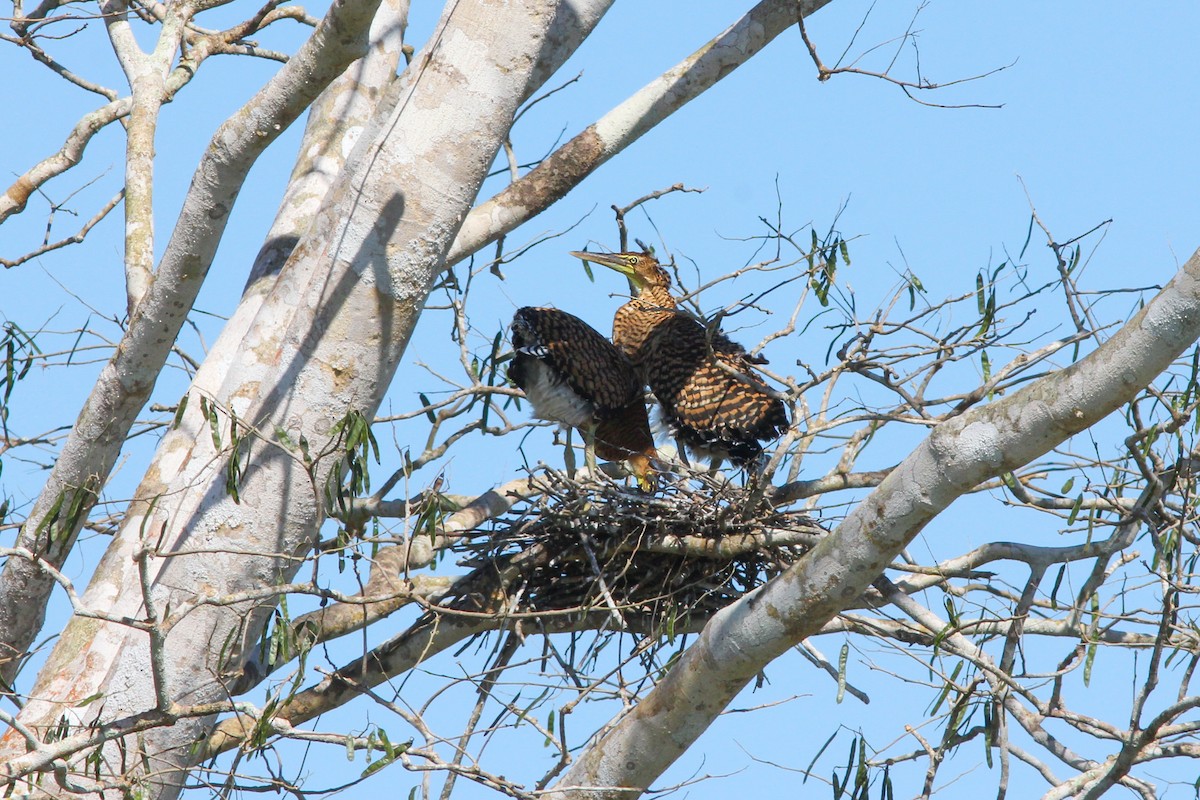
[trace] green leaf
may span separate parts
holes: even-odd
[[[963,662],[959,661],[956,665],[949,679],[945,681],[943,686],[936,697],[935,701],[927,713],[927,716],[932,716],[936,714],[950,693],[954,688],[953,682],[957,677],[961,669]]]
[[[840,652],[838,665],[836,702],[839,704],[843,701],[846,687],[846,671],[848,659],[848,643],[843,643]]]
[[[1063,485],[1060,491],[1061,494],[1065,495],[1069,493],[1073,487],[1075,479],[1072,475]]]
[[[952,599],[948,596],[943,596],[943,604],[948,616],[949,623],[952,627],[957,628],[959,624],[957,611]]]
[[[102,698],[106,695],[102,692],[96,692],[81,700],[75,703],[73,707],[80,708],[85,707],[98,699]]]
[[[66,499],[66,492],[63,491],[58,493],[53,504],[39,525],[36,530],[36,535],[40,537],[55,524],[60,514],[62,507]]]
[[[189,401],[190,396],[190,392],[186,392],[181,398],[177,406],[175,414],[173,418],[172,429],[178,429],[181,423]]]
[[[1058,591],[1061,586],[1065,574],[1066,564],[1061,564],[1057,574],[1052,589],[1050,597],[1050,601],[1052,609],[1057,610],[1058,608],[1056,597]]]
[[[5,344],[5,377],[3,382],[4,386],[4,400],[7,401],[11,395],[16,382],[15,371],[15,361],[16,357],[15,348],[15,343],[9,338]]]
[[[979,329],[976,335],[981,338],[986,336],[991,327],[994,320],[996,308],[995,291],[993,288],[989,293],[986,301],[983,305]]]
[[[61,531],[64,536],[77,529],[91,504],[90,501],[95,494],[87,487],[77,487],[71,491],[71,502],[66,519]]]
[[[412,742],[410,739],[407,743],[397,746],[391,746],[389,742],[386,746],[388,754],[384,757],[378,760],[368,764],[361,774],[361,777],[365,778],[391,764],[403,753],[410,747]]]
[[[425,415],[431,423],[436,423],[438,420],[438,415],[433,413],[433,409],[429,408],[434,404],[430,402],[430,398],[426,397],[424,392],[419,392],[416,396],[421,401],[421,405],[424,405],[425,409]]]
[[[868,786],[869,778],[866,762],[867,762],[866,751],[865,738],[859,737],[859,743],[855,785],[856,790],[860,788],[864,789]]]
[[[1081,492],[1076,499],[1068,515],[1067,524],[1069,526],[1073,525],[1082,507],[1083,501],[1083,495]]]
[[[1084,664],[1083,675],[1083,680],[1085,687],[1089,687],[1092,670],[1097,650],[1097,644],[1094,642],[1088,645]]]
[[[810,762],[803,772],[804,776],[802,780],[802,785],[806,782],[816,762],[837,736],[837,730],[835,730],[824,743]]]
[[[210,402],[204,403],[202,400],[202,412],[208,420],[214,447],[217,451],[222,449],[222,443],[218,418],[215,404]]]
[[[275,430],[275,435],[278,442],[287,450],[292,451],[296,449],[296,445],[287,432],[280,426],[276,425]]]
[[[380,450],[378,443],[369,424],[364,420],[364,424],[366,424],[366,432],[367,440],[370,446],[372,454],[377,465],[381,463]]]
[[[239,490],[241,478],[241,464],[236,447],[235,447],[227,463],[226,470],[225,488],[227,493],[233,500],[236,504],[240,504],[240,497]]]
[[[1081,246],[1077,244],[1073,250],[1071,257],[1066,269],[1067,274],[1070,275],[1080,263],[1081,255]]]
[[[77,352],[81,341],[85,333],[89,330],[88,326],[91,320],[90,314],[85,324],[81,326],[78,334],[72,343],[66,361],[68,366],[72,363],[74,356]],[[31,358],[27,358],[25,366],[18,378],[23,378],[32,362]],[[32,345],[32,340],[29,340],[29,344]]]
[[[1159,427],[1158,423],[1154,423],[1149,429],[1142,443],[1142,453],[1144,457],[1148,457],[1151,449],[1159,434]]]
[[[394,759],[396,754],[395,750],[391,743],[385,730],[381,726],[378,730],[379,739],[384,748],[385,753],[388,758]]]

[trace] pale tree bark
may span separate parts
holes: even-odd
[[[109,617],[140,620],[143,628],[78,617],[68,627],[44,668],[18,721],[29,731],[56,725],[63,714],[80,722],[95,717],[72,704],[97,693],[103,694],[102,722],[156,709],[174,718],[181,705],[222,701],[221,671],[257,640],[269,606],[205,607],[203,600],[278,583],[296,571],[322,517],[320,487],[341,461],[323,457],[308,465],[276,436],[309,441],[317,454],[350,409],[370,418],[381,399],[437,273],[538,65],[553,47],[546,36],[557,11],[553,2],[509,3],[500,26],[490,4],[463,2],[452,5],[391,114],[381,115],[365,134],[290,261],[316,264],[307,283],[293,284],[290,265],[260,310],[224,383],[264,388],[246,403],[233,392],[220,426],[241,433],[244,445],[232,455],[245,463],[238,503],[226,493],[224,452],[204,461],[209,467],[191,489],[205,498],[195,514],[148,516],[148,503],[133,507],[83,599],[85,606]],[[126,753],[142,749],[152,773],[129,778],[146,781],[151,796],[173,796],[190,761],[189,747],[211,722],[206,718],[189,718],[126,743]],[[106,769],[117,772],[121,753],[114,746],[105,750]],[[10,753],[31,744],[12,734],[4,742]],[[226,414],[233,409],[253,426],[239,428]],[[164,451],[159,457],[167,462],[181,455]],[[453,148],[454,160],[437,157]],[[159,498],[165,508],[177,498]]]
[[[126,126],[125,187],[125,265],[128,315],[132,317],[138,304],[145,295],[152,278],[154,253],[153,198],[155,139],[160,110],[166,99],[166,80],[192,10],[188,2],[167,6],[158,40],[152,53],[143,52],[137,42],[128,19],[129,9],[124,0],[108,0],[100,4],[110,41],[130,87],[132,103],[129,119]]]
[[[328,99],[326,107],[314,107],[309,117],[306,138],[279,214],[255,262],[247,282],[247,294],[268,291],[283,263],[313,218],[325,192],[336,177],[350,148],[361,134],[365,120],[360,112],[366,110],[369,102],[394,102],[396,97],[365,71],[357,81],[365,89],[343,99],[340,93],[326,93]],[[543,86],[594,28],[610,5],[612,0],[581,0],[573,4],[570,14],[558,15],[547,37],[551,46],[537,64],[524,100]],[[465,256],[504,233],[480,220],[479,209],[474,208],[468,216],[452,250]],[[466,241],[468,227],[476,238]],[[380,63],[365,57],[361,64]]]
[[[319,455],[348,410],[370,418],[386,389],[434,278],[446,264],[499,237],[561,196],[599,164],[749,57],[786,26],[785,4],[765,1],[721,36],[592,126],[534,172],[465,217],[493,145],[505,137],[513,110],[591,29],[574,3],[541,33],[540,6],[526,2],[527,30],[495,31],[497,14],[461,3],[404,80],[391,81],[399,39],[382,24],[388,14],[403,20],[403,0],[376,15],[373,37],[390,43],[328,91],[317,105],[289,191],[238,309],[194,380],[178,427],[166,435],[94,581],[30,696],[34,697],[2,745],[12,756],[0,770],[9,776],[57,767],[69,792],[95,795],[105,784],[169,798],[189,764],[270,733],[293,735],[296,727],[464,638],[505,623],[465,618],[397,636],[385,662],[374,662],[379,647],[266,713],[231,700],[259,671],[249,657],[278,592],[307,589],[282,585],[303,564],[324,513],[320,491],[342,466],[336,449],[311,462],[296,441]],[[1087,360],[1007,398],[944,423],[900,467],[867,478],[881,487],[791,571],[720,614],[657,689],[585,749],[551,795],[627,798],[641,794],[771,660],[823,627],[851,604],[922,528],[960,495],[1027,462],[1130,399],[1200,331],[1199,253],[1142,315]],[[113,722],[110,733],[125,740],[103,751],[101,780],[84,779],[78,740]],[[598,611],[593,619],[550,621],[543,633],[591,629],[609,617]],[[1055,797],[1119,774],[1090,772],[1056,790]],[[389,559],[374,559],[370,584],[379,576],[404,574]],[[546,44],[507,54],[498,34],[526,44],[540,36]],[[194,749],[217,715],[232,711],[202,751]],[[226,481],[229,463],[244,465],[233,499]],[[71,725],[65,741],[47,735],[62,719]],[[948,649],[970,654],[962,638],[947,637]],[[98,482],[82,496],[85,517]],[[593,23],[607,4],[592,3]],[[437,158],[451,148],[459,163]],[[446,121],[431,109],[465,117]],[[208,434],[214,419],[221,441]]]
[[[335,3],[310,41],[257,96],[219,131],[196,176],[155,281],[148,313],[135,316],[111,363],[103,370],[22,530],[17,546],[35,554],[53,569],[61,566],[112,468],[135,417],[145,403],[210,264],[241,183],[255,158],[304,108],[318,90],[364,48],[366,42],[349,34],[366,23],[377,1]],[[315,154],[316,139],[309,136],[285,201],[252,270],[245,297],[207,360],[197,385],[222,403],[229,397],[219,390],[232,348],[240,342],[258,310],[262,295],[274,284],[275,273],[310,223],[331,179],[362,131],[353,109],[344,125],[323,135],[339,139]],[[54,586],[53,578],[28,559],[10,558],[0,576],[0,679],[11,682],[27,649],[43,625],[45,605]],[[597,24],[612,0],[580,0],[555,21],[523,99],[541,86]],[[379,92],[376,102],[395,103],[397,92],[382,79],[378,66],[361,75],[361,88],[368,94]],[[212,43],[203,38],[190,52],[191,69],[176,68],[165,89],[177,91]],[[80,158],[85,138],[61,158],[48,159],[47,175]],[[130,98],[122,98],[101,110],[110,120],[130,113]],[[155,488],[171,483],[166,472]],[[80,124],[89,133],[96,123]],[[234,386],[243,398],[249,389]]]
[[[718,613],[662,681],[612,729],[592,741],[552,791],[554,797],[585,798],[637,798],[705,731],[738,693],[771,661],[815,632],[855,600],[921,530],[956,499],[984,481],[1024,465],[1127,403],[1200,336],[1200,254],[1198,250],[1163,290],[1108,341],[1084,359],[994,403],[975,408],[938,426],[835,530],[787,572]]]
[[[760,50],[796,19],[794,5],[777,0],[762,2],[727,30],[576,137],[541,166],[492,199],[471,211],[446,262],[453,263],[500,237],[555,202],[607,160]],[[79,422],[102,418],[109,423],[102,441],[82,434],[99,424],[77,424],[34,508],[18,545],[38,554],[52,567],[60,566],[119,451],[120,440],[153,387],[143,377],[132,394],[110,380],[100,380]],[[0,582],[0,632],[0,653],[22,654],[41,626],[42,614],[29,612],[44,605],[54,582],[33,564],[11,559]],[[243,302],[221,339],[231,344],[239,341],[257,309],[256,294],[273,283],[257,284],[258,277],[276,270],[307,223],[295,224],[282,215],[257,258]],[[529,92],[542,84],[561,65],[560,54],[570,53],[596,24],[609,2],[578,2],[550,31],[549,41],[555,44],[537,66]],[[310,204],[320,200],[320,190],[296,183],[295,196]],[[141,348],[129,353],[119,350],[113,370],[128,370]],[[220,341],[205,361],[221,366],[229,353]],[[211,376],[221,374],[208,366],[199,385],[213,389],[212,396],[223,402],[227,395],[206,384]],[[188,265],[202,275],[211,261],[213,248]],[[187,207],[200,210],[225,198],[202,195]],[[80,512],[46,524],[56,505]],[[0,676],[11,680],[18,662],[0,663]],[[824,5],[825,0],[802,4],[808,14]],[[186,244],[195,233],[177,234],[173,241]],[[137,361],[147,375],[155,360]],[[318,179],[322,167],[316,166],[309,179]],[[353,125],[342,136],[355,136]],[[132,330],[126,342],[137,342]],[[180,221],[201,222],[185,215]],[[331,166],[327,153],[322,164]]]
[[[227,364],[227,358],[213,358],[214,351],[223,346],[232,350],[241,339],[295,245],[312,224],[324,198],[340,173],[351,150],[385,98],[394,99],[390,90],[401,61],[409,4],[408,0],[391,0],[381,3],[371,23],[367,52],[328,86],[311,106],[295,164],[278,211],[251,268],[240,304],[205,359],[202,370],[208,369],[209,362]],[[214,391],[219,387],[200,380],[199,373],[192,386]]]
[[[239,304],[193,378],[192,391],[220,399],[223,377],[257,312],[301,234],[310,227],[324,197],[343,166],[351,148],[395,80],[401,58],[408,8],[408,0],[383,0],[370,25],[369,45],[363,58],[348,67],[313,103],[291,179],[265,242],[251,268],[251,277]],[[198,428],[195,409],[167,434],[159,452],[175,452],[204,429]],[[171,472],[171,467],[184,468],[188,459],[170,461],[158,458],[151,472],[156,479],[141,487],[142,495],[178,481],[181,475]],[[201,441],[212,441],[201,435]]]
[[[367,29],[379,0],[348,0],[334,3],[323,22],[291,61],[244,107],[221,126],[197,170],[162,261],[110,362],[104,367],[23,526],[17,544],[55,568],[62,565],[117,458],[136,417],[145,404],[206,275],[244,178],[260,153],[305,110],[319,92],[366,49]],[[0,678],[10,684],[21,658],[42,626],[47,601],[55,584],[51,577],[28,559],[9,558],[0,577]]]

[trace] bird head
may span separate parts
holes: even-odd
[[[583,251],[571,251],[569,254],[585,261],[607,267],[624,275],[627,279],[633,294],[638,295],[649,288],[670,289],[670,276],[649,251],[638,252],[594,253]]]

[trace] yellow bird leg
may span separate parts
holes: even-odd
[[[644,493],[653,494],[657,489],[657,476],[649,457],[643,453],[634,453],[625,462],[626,472],[632,475],[635,479],[637,485]]]

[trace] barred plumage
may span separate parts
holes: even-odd
[[[711,332],[696,319],[678,309],[676,299],[670,294],[670,277],[649,252],[608,254],[572,252],[573,256],[614,269],[627,277],[634,296],[615,313],[612,341],[628,355],[662,406],[664,419],[680,441],[696,454],[714,460],[727,458],[739,466],[754,462],[762,452],[761,442],[777,438],[789,425],[784,405],[751,370],[751,364],[766,363],[719,331]]]
[[[508,370],[509,379],[524,391],[538,417],[566,424],[579,430],[585,439],[585,456],[593,467],[591,452],[606,460],[629,462],[631,470],[644,486],[647,482],[655,452],[644,401],[642,380],[628,357],[610,341],[578,317],[554,308],[523,307],[515,313],[511,326],[514,358]]]

